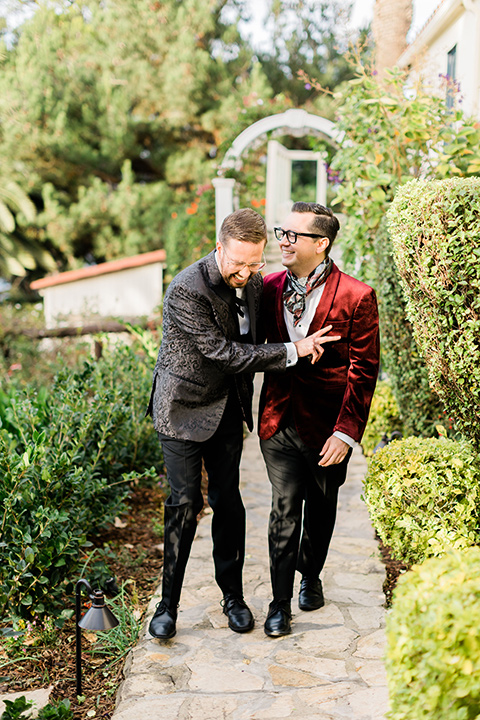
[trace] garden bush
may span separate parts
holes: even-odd
[[[129,481],[143,475],[153,476],[161,469],[162,460],[152,423],[143,419],[150,389],[151,369],[132,349],[122,345],[110,351],[97,363],[87,361],[79,371],[65,370],[58,373],[51,388],[38,391],[27,388],[14,393],[4,393],[0,407],[0,616],[15,615],[27,617],[60,611],[63,592],[71,590],[80,561],[80,550],[88,546],[88,535],[111,522],[123,508]]]
[[[474,720],[480,716],[480,635],[478,631],[480,620],[480,548],[469,548],[461,553],[452,551],[439,558],[429,559],[424,564],[416,566],[400,578],[394,594],[393,609],[387,617],[387,671],[391,705],[390,720]]]
[[[464,548],[480,542],[480,462],[477,454],[468,443],[454,441],[443,437],[435,439],[409,437],[403,440],[394,441],[373,456],[364,482],[364,498],[369,510],[373,525],[384,544],[391,548],[392,557],[407,564],[421,562],[431,556],[442,555],[449,547]]]
[[[373,286],[378,294],[382,345],[382,363],[391,381],[408,434],[432,436],[437,416],[443,411],[436,394],[429,389],[427,370],[405,313],[405,302],[391,252],[391,243],[386,226],[386,214],[398,187],[417,177],[442,178],[480,173],[478,147],[480,140],[480,127],[475,118],[465,118],[458,103],[460,97],[448,82],[445,88],[454,102],[454,107],[446,107],[444,91],[435,96],[419,75],[412,88],[412,79],[408,69],[391,68],[382,78],[359,64],[356,78],[343,84],[334,95],[338,103],[336,129],[346,134],[332,162],[332,169],[338,172],[336,205],[348,218],[342,229],[342,245],[346,269]],[[407,85],[412,92],[404,93]]]
[[[408,316],[413,325],[415,338],[428,366],[430,385],[437,392],[456,428],[480,450],[480,368],[479,357],[480,335],[480,178],[461,178],[441,181],[412,180],[399,190],[388,213],[389,227],[393,242],[395,259],[407,299]]]
[[[368,457],[372,455],[374,449],[385,433],[390,437],[393,431],[403,431],[402,421],[400,417],[398,406],[390,383],[386,381],[378,381],[371,405],[368,423],[363,437],[361,442],[364,454]]]
[[[412,325],[406,315],[406,302],[400,282],[400,278],[392,256],[392,243],[386,232],[385,221],[382,225],[375,242],[376,261],[378,268],[378,276],[374,286],[378,294],[381,335],[382,364],[387,372],[399,409],[403,424],[404,436],[419,435],[429,437],[435,436],[435,427],[443,414],[443,406],[438,396],[429,386],[428,373],[425,361],[415,340]]]

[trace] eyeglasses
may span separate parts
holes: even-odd
[[[306,233],[302,233],[296,232],[292,230],[285,230],[279,227],[274,227],[274,233],[277,240],[280,241],[286,236],[290,244],[295,244],[299,236],[301,237],[318,238],[323,237],[323,235]]]
[[[262,261],[254,263],[247,263],[231,259],[225,249],[225,246],[222,246],[223,251],[227,259],[227,262],[236,270],[234,271],[239,271],[246,267],[253,273],[256,273],[263,269],[266,265],[265,257],[262,253]]]

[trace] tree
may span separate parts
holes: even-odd
[[[29,224],[34,224],[37,215],[35,206],[19,184],[13,180],[0,176],[0,275],[7,276],[13,275],[24,276],[26,270],[33,270],[38,267],[45,269],[52,269],[55,265],[53,259],[49,252],[44,249],[34,234],[29,234],[27,228]]]
[[[262,67],[275,94],[285,93],[296,106],[312,101],[312,89],[309,83],[302,79],[305,75],[314,78],[324,88],[332,90],[345,80],[352,77],[352,69],[346,57],[349,40],[346,29],[353,3],[340,0],[332,2],[319,2],[315,0],[271,0],[269,19],[273,27],[273,47],[257,53]]]
[[[99,196],[110,199],[125,187],[124,167],[131,167],[134,176],[128,182],[138,197],[135,210],[143,217],[132,218],[133,226],[146,227],[148,201],[156,203],[155,242],[160,244],[171,215],[170,205],[188,205],[198,185],[208,182],[214,173],[214,158],[219,144],[228,138],[232,130],[232,118],[241,120],[246,98],[256,95],[259,102],[253,102],[244,121],[269,113],[266,106],[271,94],[259,68],[252,63],[252,53],[238,35],[235,22],[225,22],[222,14],[227,5],[236,10],[235,0],[195,0],[154,2],[150,0],[110,2],[90,0],[81,4],[40,5],[36,13],[19,28],[13,45],[2,61],[0,84],[0,152],[27,194],[37,194],[43,240],[53,242],[64,263],[87,257],[98,261],[114,255],[150,249],[153,234],[138,234],[132,246],[133,235],[114,223],[110,232],[116,243],[94,242],[91,235],[98,230]],[[81,205],[81,227],[75,226],[73,234],[67,230],[77,218]]]

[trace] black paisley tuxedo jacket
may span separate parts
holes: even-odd
[[[232,293],[223,281],[213,252],[178,274],[170,284],[164,299],[163,322],[163,337],[154,371],[152,390],[147,414],[152,414],[156,431],[175,438],[201,442],[211,437],[219,425],[232,384],[236,387],[244,418],[251,431],[253,426],[251,406],[252,392],[252,373],[259,371],[280,371],[286,368],[286,349],[283,343],[265,345],[258,328],[263,281],[260,274],[252,275],[246,287],[246,292],[253,343],[240,343],[237,315],[232,308]]]

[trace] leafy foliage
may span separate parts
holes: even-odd
[[[393,241],[396,262],[407,299],[408,316],[413,325],[416,341],[427,363],[430,382],[442,400],[456,427],[480,449],[480,368],[479,364],[480,324],[480,178],[438,181],[412,181],[399,190],[388,214],[390,231]]]
[[[49,385],[60,368],[78,366],[83,359],[91,357],[91,344],[87,338],[66,338],[48,345],[43,342],[24,335],[22,331],[33,328],[43,329],[45,322],[42,303],[14,303],[4,300],[0,305],[0,390],[8,394],[13,393],[19,388],[26,385],[34,385],[39,388]]]
[[[165,240],[169,276],[173,277],[178,271],[197,260],[215,247],[215,195],[212,187],[208,185],[198,189],[194,201],[172,213],[172,218],[166,233]]]
[[[321,87],[331,90],[345,80],[352,77],[352,67],[348,60],[346,53],[349,38],[340,30],[347,26],[352,6],[351,2],[318,2],[314,0],[303,0],[293,3],[289,0],[277,0],[271,3],[266,23],[271,22],[273,29],[273,37],[272,50],[259,49],[257,55],[264,71],[275,94],[283,92],[287,94],[296,107],[312,100],[312,84],[305,81],[305,77],[314,77]]]
[[[374,527],[385,545],[391,548],[392,557],[407,564],[420,562],[429,557],[443,554],[449,547],[464,548],[480,542],[480,497],[479,493],[480,467],[479,458],[469,444],[445,439],[411,438],[392,442],[372,457],[364,483],[364,497]]]
[[[75,264],[75,255],[79,254],[104,261],[157,249],[161,242],[161,234],[172,198],[172,192],[164,182],[157,182],[146,185],[137,183],[129,160],[122,165],[121,180],[114,189],[98,177],[93,177],[89,186],[80,186],[75,203],[67,193],[58,191],[50,182],[44,186],[43,193],[45,208],[40,217],[48,235],[56,247],[62,248],[65,255],[70,255],[71,264]]]
[[[240,4],[230,0],[151,2],[147,0],[106,3],[90,0],[80,5],[66,1],[55,4],[39,3],[35,13],[19,28],[15,43],[0,60],[0,152],[8,172],[33,199],[40,213],[29,233],[52,251],[60,267],[71,266],[86,259],[99,261],[162,246],[172,210],[182,214],[193,200],[196,187],[205,184],[214,175],[218,148],[252,121],[270,113],[275,103],[260,66],[236,29]],[[17,256],[17,262],[28,270],[32,267]],[[18,265],[10,269],[20,273]]]
[[[73,716],[69,699],[48,703],[39,710],[36,716],[39,720],[72,720]],[[8,700],[4,700],[5,708],[0,720],[26,720],[26,718],[31,717],[31,712],[33,704],[31,701],[27,701],[25,696],[21,696],[12,701]]]
[[[69,699],[64,699],[49,703],[40,709],[37,716],[38,720],[73,720],[73,713],[71,709],[71,705]]]
[[[12,274],[22,276],[26,269],[32,270],[38,267],[45,269],[53,269],[55,265],[51,254],[43,247],[34,233],[28,233],[28,227],[36,223],[37,213],[36,208],[28,195],[19,183],[4,175],[0,175],[0,274],[8,277]]]
[[[445,98],[432,95],[420,80],[413,88],[406,72],[396,68],[387,72],[384,82],[360,67],[357,78],[348,82],[334,97],[339,102],[337,128],[345,133],[345,138],[331,165],[341,173],[336,204],[340,205],[348,218],[346,244],[346,259],[351,265],[362,261],[362,275],[368,279],[372,271],[376,277],[375,258],[377,250],[377,235],[384,225],[385,214],[399,186],[412,179],[420,177],[441,178],[453,175],[462,176],[480,173],[477,149],[480,139],[480,125],[473,119],[465,118],[461,110],[451,110],[445,106]],[[383,235],[379,242],[386,242]],[[404,89],[410,85],[407,95]]]
[[[374,449],[380,441],[384,434],[391,436],[392,432],[397,431],[402,432],[403,428],[397,404],[390,383],[386,381],[379,381],[377,384],[370,409],[369,418],[365,432],[362,439],[362,448],[364,453],[367,457],[372,455]]]
[[[400,578],[394,596],[393,609],[387,617],[387,670],[391,710],[388,716],[391,720],[473,720],[480,715],[480,682],[477,670],[480,662],[480,637],[478,631],[480,620],[480,589],[478,581],[480,570],[480,548],[469,548],[461,552],[450,552],[441,558],[430,559],[421,565],[415,567]]]
[[[177,238],[179,222],[172,221],[173,212],[190,227],[189,207],[197,200],[196,191],[206,185],[216,173],[218,160],[236,136],[249,125],[263,117],[300,104],[330,117],[332,102],[297,74],[302,70],[317,76],[324,87],[333,88],[353,73],[343,55],[347,42],[338,15],[347,16],[351,2],[317,3],[307,0],[293,4],[279,0],[271,5],[272,51],[253,50],[237,29],[247,13],[242,0],[166,0],[162,2],[119,0],[113,3],[90,0],[80,3],[60,0],[54,4],[42,1],[35,3],[35,11],[15,31],[12,42],[0,52],[0,152],[6,176],[12,178],[38,209],[35,222],[24,226],[19,215],[15,235],[9,231],[4,238],[12,253],[7,273],[38,274],[51,267],[52,258],[60,269],[148,250]],[[216,224],[212,221],[205,236],[203,223],[193,247],[214,235]],[[175,259],[172,268],[192,262],[186,247]],[[264,177],[261,191],[253,197],[264,196]]]
[[[2,512],[0,519],[0,615],[15,613],[28,617],[59,609],[62,595],[70,586],[70,579],[81,561],[80,550],[88,546],[87,536],[96,529],[112,521],[124,506],[128,481],[139,476],[156,474],[162,461],[156,436],[150,423],[142,421],[150,385],[150,368],[129,348],[120,346],[95,365],[87,361],[80,371],[62,370],[57,376],[51,389],[38,392],[29,389],[2,396],[0,407],[0,493]]]
[[[27,701],[25,696],[21,696],[13,700],[4,700],[5,708],[0,720],[25,720],[29,715],[33,704],[31,701]]]
[[[390,381],[399,409],[405,435],[419,435],[431,437],[435,435],[435,428],[438,422],[443,416],[443,406],[436,393],[430,387],[424,359],[415,341],[412,326],[407,317],[406,302],[395,265],[391,255],[391,243],[383,227],[379,232],[376,245],[377,253],[375,261],[378,267],[378,275],[375,286],[380,299],[379,305],[382,345],[382,363],[388,371]],[[380,236],[386,240],[383,245],[379,242]]]
[[[404,301],[392,257],[392,250],[386,227],[386,213],[398,187],[411,179],[420,177],[443,178],[453,175],[464,176],[480,173],[477,150],[480,139],[480,126],[476,121],[465,118],[459,108],[447,109],[444,98],[436,96],[419,79],[413,87],[407,73],[393,68],[382,81],[360,66],[356,77],[334,94],[338,105],[337,129],[346,134],[331,166],[340,173],[336,202],[348,219],[342,235],[346,263],[377,289],[379,298],[384,366],[390,377],[407,431],[417,433],[430,433],[439,409],[438,398],[428,390],[427,373],[414,341],[411,327],[406,319]]]

